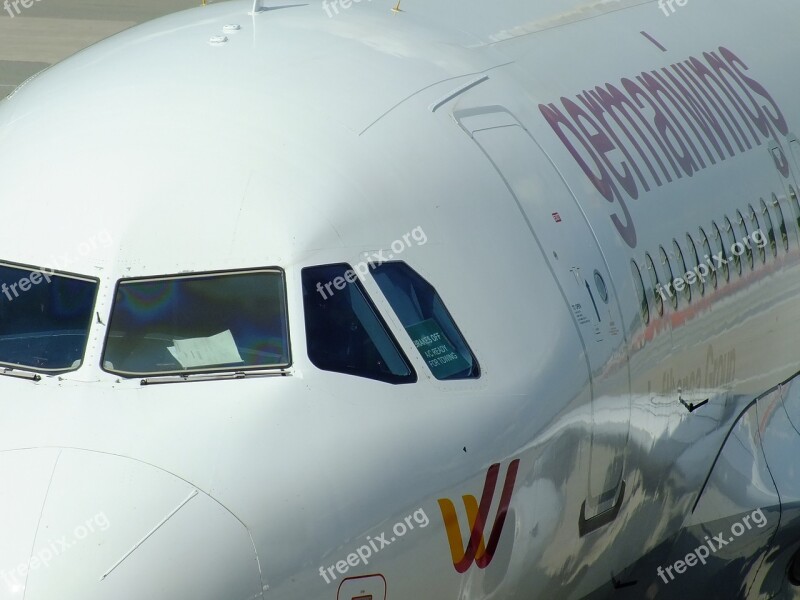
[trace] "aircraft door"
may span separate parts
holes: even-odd
[[[573,321],[580,334],[590,366],[592,393],[591,411],[592,423],[587,496],[581,512],[580,526],[582,535],[613,520],[624,497],[623,467],[630,420],[630,388],[625,337],[621,313],[606,263],[594,234],[582,211],[562,179],[545,154],[528,132],[508,110],[499,105],[458,111],[453,114],[461,126],[484,152],[504,180],[520,211],[549,262],[552,271],[572,312]]]

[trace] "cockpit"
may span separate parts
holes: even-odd
[[[276,267],[122,279],[114,283],[95,278],[0,262],[0,373],[22,372],[51,375],[77,370],[83,365],[92,324],[106,326],[99,367],[104,371],[122,378],[188,377],[192,375],[253,374],[290,369],[292,359],[285,271]],[[436,380],[478,379],[481,370],[475,357],[435,288],[403,261],[372,264],[357,273],[348,263],[304,267],[301,271],[306,350],[311,363],[318,369],[395,384],[415,383],[418,379],[416,370],[406,351],[413,347]],[[382,314],[360,279],[370,275],[392,314]],[[113,303],[107,318],[96,307],[99,290],[106,285],[113,287]],[[402,325],[406,338],[399,340],[387,321]]]

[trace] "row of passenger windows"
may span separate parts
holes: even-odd
[[[732,218],[725,216],[721,222],[713,221],[709,228],[699,227],[696,234],[686,233],[684,240],[673,239],[671,247],[660,246],[654,258],[650,252],[645,253],[642,268],[635,260],[631,261],[632,273],[644,324],[663,315],[666,302],[676,310],[682,301],[687,304],[750,270],[783,252],[789,252],[789,237],[785,218],[777,196],[773,193],[769,204],[762,198],[756,205],[750,204],[745,211],[737,210]],[[800,206],[796,189],[790,187],[790,200],[794,211],[796,228],[800,231]]]

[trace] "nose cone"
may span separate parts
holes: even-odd
[[[143,600],[173,600],[177,598],[247,600],[263,597],[258,560],[248,532],[241,522],[216,501],[170,473],[131,459],[80,450],[62,449],[38,449],[0,452],[0,599],[51,600],[55,598],[90,600]]]

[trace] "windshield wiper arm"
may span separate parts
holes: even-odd
[[[32,381],[37,382],[41,380],[41,375],[37,373],[28,371],[21,370],[18,368],[5,367],[5,368],[0,369],[0,375],[17,378],[24,379]]]
[[[141,379],[141,386],[150,385],[188,382],[197,381],[206,381],[229,380],[243,379],[253,377],[274,377],[289,376],[291,373],[281,366],[280,370],[268,370],[242,371],[211,373],[180,374],[174,375],[152,376]]]

